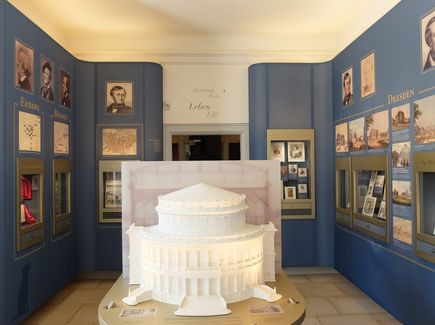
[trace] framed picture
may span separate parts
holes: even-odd
[[[104,206],[105,208],[109,208],[120,209],[122,206],[122,199],[121,180],[114,177],[113,179],[106,179],[105,183],[104,194]]]
[[[54,97],[55,71],[55,67],[54,63],[42,55],[41,54],[40,61],[40,97],[45,100],[52,102],[54,102]]]
[[[360,63],[361,73],[361,98],[364,98],[373,94],[375,94],[376,90],[375,79],[375,52],[373,51],[363,58]]]
[[[60,97],[60,105],[67,108],[71,108],[71,85],[72,83],[71,76],[68,72],[61,68],[60,71],[60,81],[59,79],[60,84],[59,88],[60,94],[59,99]]]
[[[365,119],[362,117],[357,119],[356,119],[349,122],[349,137],[350,135],[349,143],[349,147],[350,151],[360,151],[365,150],[366,146],[365,140],[364,123]]]
[[[395,204],[407,206],[411,206],[411,182],[409,181],[401,181],[393,180],[392,184],[393,194],[393,203]]]
[[[402,218],[394,216],[393,219],[393,235],[394,239],[398,240],[409,245],[412,245],[412,222],[413,221]]]
[[[41,152],[41,116],[21,111],[19,111],[18,119],[19,121],[19,126],[18,130],[19,134],[19,151]]]
[[[351,67],[343,72],[342,73],[341,79],[342,91],[342,105],[343,107],[347,107],[353,104],[354,100],[353,89],[353,68]]]
[[[272,160],[277,160],[283,162],[285,162],[285,147],[284,142],[271,142],[271,154]]]
[[[393,143],[392,146],[392,156],[391,154],[393,168],[406,168],[410,166],[411,156],[410,157],[411,149],[411,143],[409,142],[403,142],[401,143]]]
[[[423,98],[414,102],[414,108],[415,130],[415,143],[419,145],[427,144],[435,142],[435,123],[432,122],[435,120],[435,109],[433,109],[435,106],[435,95]]]
[[[348,134],[349,136],[349,130],[348,123],[343,123],[335,126],[335,136],[336,148],[336,152],[348,152],[349,150],[349,139]]]
[[[133,98],[134,93],[133,90],[134,89],[132,81],[106,81],[105,85],[106,87],[106,100],[105,104],[106,114],[111,115],[126,115],[134,113]]]
[[[307,168],[305,167],[301,167],[303,168],[298,168],[298,178],[306,178],[307,176]]]
[[[380,205],[379,210],[377,216],[378,219],[386,220],[386,202],[384,201],[382,201]]]
[[[305,160],[305,143],[303,142],[289,142],[287,143],[288,149],[288,161],[291,162],[304,162]]]
[[[288,180],[288,165],[284,163],[281,163],[281,164],[280,168],[281,180],[286,181]]]
[[[384,149],[389,147],[389,130],[388,109],[380,112],[370,115],[366,117],[366,132],[368,148],[371,149],[380,149],[384,148]]]
[[[373,190],[373,194],[371,195],[375,195],[377,197],[382,198],[383,194],[384,184],[385,179],[385,175],[377,175]]]
[[[410,106],[408,102],[407,104],[396,107],[391,110],[392,131],[395,132],[408,129],[410,125]]]
[[[307,188],[307,184],[298,184],[298,193],[301,194],[306,194],[308,193]]]
[[[296,187],[294,186],[290,186],[288,187],[284,187],[285,197],[285,199],[296,199]]]
[[[102,128],[102,156],[137,156],[137,128],[129,128]]]
[[[376,204],[377,199],[376,197],[366,196],[364,202],[362,213],[364,215],[368,216],[373,217],[374,211]]]
[[[59,154],[68,155],[69,153],[69,125],[70,124],[57,121],[53,121],[53,132],[54,146],[53,151],[54,149],[54,154]]]
[[[15,87],[21,90],[32,93],[34,92],[34,50],[26,45],[22,42],[15,38]]]
[[[288,179],[291,180],[296,180],[298,176],[298,165],[296,164],[289,164],[288,167]]]
[[[434,69],[435,65],[435,7],[421,18],[421,34],[421,62],[422,72],[424,73]]]

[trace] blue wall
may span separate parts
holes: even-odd
[[[266,159],[266,129],[294,129],[315,128],[316,180],[316,220],[282,220],[282,240],[283,266],[304,266],[311,265],[334,266],[334,215],[333,195],[325,195],[325,193],[333,193],[333,178],[330,172],[333,168],[333,131],[331,127],[332,123],[332,66],[330,62],[321,64],[257,64],[249,67],[249,101],[250,159]],[[293,247],[304,247],[295,251]]]

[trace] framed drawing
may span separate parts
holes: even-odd
[[[380,149],[389,147],[389,130],[388,109],[380,112],[370,115],[366,117],[366,132],[368,148],[371,149]]]
[[[434,95],[414,101],[414,106],[415,132],[415,143],[419,145],[429,144],[435,142],[435,125],[433,122],[435,119],[435,110],[433,109],[435,104],[435,95]]]
[[[408,102],[407,104],[396,107],[391,109],[391,111],[392,131],[395,132],[408,129],[410,125],[410,105]]]
[[[23,111],[19,111],[18,119],[19,121],[19,125],[18,129],[19,135],[19,151],[41,152],[41,116],[29,113]]]
[[[380,205],[379,210],[377,216],[377,218],[384,220],[386,219],[386,202],[384,201],[382,201]]]
[[[72,85],[71,75],[65,70],[61,68],[60,71],[60,84],[59,88],[60,94],[60,105],[67,108],[71,108],[71,83]]]
[[[54,154],[68,155],[69,153],[69,124],[67,123],[60,122],[55,120],[53,123],[53,134]]]
[[[298,184],[298,193],[300,194],[304,194],[308,193],[307,188],[307,184]]]
[[[411,206],[411,182],[409,181],[403,181],[393,180],[392,182],[393,198],[393,203],[396,204],[406,206]]]
[[[22,42],[15,38],[15,80],[15,87],[21,90],[32,93],[34,92],[34,50],[26,45]]]
[[[376,197],[366,196],[365,201],[364,199],[364,204],[362,212],[362,214],[367,216],[372,217],[374,213],[375,208],[377,199]]]
[[[349,136],[349,130],[348,123],[343,123],[335,126],[335,132],[336,152],[348,152],[349,150],[349,139],[348,134]]]
[[[137,156],[137,128],[129,128],[102,128],[102,156]]]
[[[373,51],[363,58],[362,58],[360,63],[361,73],[361,99],[369,96],[375,94],[376,90],[375,77],[375,52]]]
[[[394,216],[393,217],[393,238],[409,245],[412,245],[412,222],[413,221],[402,218]]]
[[[287,143],[288,147],[288,162],[304,162],[305,160],[305,143],[303,142],[289,142]]]
[[[298,168],[298,178],[304,178],[308,177],[307,170],[307,168],[305,167],[301,167],[303,168]]]
[[[420,36],[421,44],[421,64],[422,72],[424,73],[434,69],[435,67],[435,7],[433,9],[424,15],[421,19],[420,27],[421,33],[421,38]]]
[[[411,152],[411,143],[409,142],[403,142],[399,143],[393,143],[392,146],[392,155],[391,153],[392,164],[393,168],[406,168],[410,166],[411,158],[410,154]]]
[[[290,186],[288,187],[284,187],[285,195],[285,199],[296,199],[296,187],[294,186]]]
[[[106,103],[105,101],[106,114],[111,115],[119,115],[132,114],[134,113],[133,98],[133,82],[131,81],[126,82],[124,81],[117,82],[113,81],[106,81]]]
[[[342,93],[342,105],[343,107],[347,107],[353,104],[354,100],[353,89],[353,69],[354,68],[350,67],[343,72],[341,77]]]
[[[271,142],[271,159],[273,160],[277,160],[283,162],[285,162],[285,149],[284,142]]]
[[[45,57],[46,56],[41,55],[40,60],[40,97],[45,100],[52,102],[54,102],[54,91],[55,77],[54,79],[55,73],[55,67],[54,63]]]
[[[349,142],[349,147],[350,151],[360,151],[365,150],[366,146],[365,140],[364,123],[365,119],[362,117],[357,119],[356,119],[349,122],[349,133],[350,137]]]

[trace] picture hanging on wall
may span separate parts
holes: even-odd
[[[137,128],[102,128],[102,156],[133,156],[137,155]]]
[[[426,14],[421,18],[421,58],[422,72],[427,72],[435,68],[435,8],[434,8]]]
[[[386,110],[367,116],[366,119],[366,132],[368,147],[370,149],[375,149],[388,148],[389,144],[389,128],[388,111]]]
[[[290,186],[288,187],[284,187],[285,195],[285,199],[296,199],[296,187],[294,186]]]
[[[54,99],[55,67],[54,63],[42,55],[41,54],[40,61],[40,97],[51,102],[54,102]]]
[[[288,147],[288,161],[291,162],[304,162],[305,160],[305,146],[304,142],[289,142],[287,143]]]
[[[34,89],[34,62],[34,53],[33,49],[16,39],[15,42],[15,86],[19,89],[29,92],[33,93]]]
[[[410,125],[410,107],[409,103],[396,107],[391,110],[392,131],[395,132],[408,129]]]
[[[19,111],[19,150],[22,151],[41,152],[41,116],[21,111]]]
[[[402,218],[394,216],[393,219],[393,235],[394,239],[398,240],[409,245],[412,245],[412,222],[413,221]]]
[[[68,155],[69,153],[69,125],[70,124],[57,121],[54,121],[53,125],[54,135],[53,137],[54,141],[54,154],[61,154]]]
[[[393,168],[405,168],[409,167],[411,158],[410,155],[411,150],[411,146],[410,142],[404,142],[400,143],[393,143],[392,146],[392,164]]]
[[[375,75],[375,54],[376,53],[372,52],[366,56],[362,59],[360,64],[361,72],[361,98],[364,98],[373,94],[376,92]]]
[[[63,69],[60,69],[60,84],[59,88],[60,92],[60,105],[65,107],[67,108],[71,108],[71,83],[72,85],[71,75]]]
[[[349,143],[349,147],[350,151],[360,151],[365,150],[366,147],[364,133],[364,117],[363,117],[356,119],[349,122],[349,137],[350,135]]]
[[[349,139],[348,134],[349,136],[349,130],[348,123],[344,123],[336,125],[335,130],[336,152],[348,152],[349,150]]]
[[[111,115],[120,115],[133,114],[134,111],[133,106],[133,81],[118,81],[120,82],[112,81],[106,81],[106,105],[105,103],[106,110],[106,114]]]
[[[342,105],[343,107],[347,107],[353,104],[354,100],[353,89],[353,69],[354,68],[350,67],[342,73],[341,79],[342,91]]]
[[[416,144],[426,144],[435,142],[435,95],[421,99],[414,102],[414,108],[415,130]]]
[[[271,158],[274,160],[279,160],[277,161],[285,162],[285,147],[284,142],[272,142],[271,145]]]
[[[393,192],[393,203],[395,204],[407,206],[411,206],[411,182],[407,181],[401,181],[393,180],[392,184]]]

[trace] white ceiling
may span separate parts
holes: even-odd
[[[229,61],[234,62],[323,62],[331,59],[399,2],[399,0],[193,0],[8,0],[12,4],[33,21],[77,58],[93,61],[153,61],[162,63],[173,62]]]

